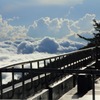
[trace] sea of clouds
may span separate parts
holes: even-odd
[[[54,54],[65,53],[73,51],[78,49],[84,46],[84,44],[79,42],[72,41],[67,39],[65,40],[59,40],[58,38],[58,40],[54,38],[49,37],[45,37],[42,39],[31,39],[33,38],[29,39],[30,38],[21,40],[20,39],[15,41],[9,41],[11,40],[7,41],[4,41],[0,42],[0,53],[6,53],[10,54],[8,53],[21,54],[31,54],[35,52],[44,53]]]

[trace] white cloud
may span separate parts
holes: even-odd
[[[29,36],[36,37],[40,37],[44,38],[42,37],[47,36],[58,38],[60,38],[74,35],[75,34],[87,34],[88,32],[88,35],[91,35],[93,31],[94,27],[93,29],[93,21],[92,21],[95,17],[95,15],[93,14],[87,14],[85,15],[81,18],[75,21],[74,20],[70,20],[66,18],[55,18],[51,19],[50,17],[46,17],[38,19],[39,20],[34,21],[33,25],[30,25],[28,33]]]
[[[10,53],[18,53],[16,52],[17,48],[16,50],[16,44],[11,41],[2,41],[4,42],[0,42],[0,53],[4,54],[7,53],[7,54]]]
[[[11,38],[12,39],[23,38],[27,36],[27,31],[28,31],[26,27],[24,26],[13,26],[13,29],[11,33],[10,32]]]
[[[85,42],[87,41],[83,41],[85,40],[79,38],[77,35],[77,34],[81,34],[81,35],[86,37],[89,38],[93,37],[94,28],[93,25],[93,19],[95,19],[96,15],[94,14],[86,14],[86,15],[79,19],[80,20],[73,21],[71,25],[70,26],[70,32],[71,32],[68,36],[68,38],[75,41]]]
[[[18,55],[20,53],[24,54],[28,54],[33,53],[34,49],[33,44],[31,42],[27,41],[23,41],[18,45],[17,50]]]
[[[59,42],[54,38],[46,37],[45,37],[41,40],[40,40],[35,49],[36,51],[41,52],[54,53],[64,53],[73,51],[78,49],[84,46],[83,44],[77,42],[73,42],[66,39],[65,41]]]
[[[57,38],[69,37],[75,34],[83,34],[87,35],[88,32],[88,36],[92,34],[93,32],[93,23],[92,19],[96,18],[94,14],[87,14],[85,15],[81,18],[75,21],[67,19],[68,18],[52,18],[52,19],[49,17],[40,18],[40,19],[34,21],[34,23],[28,27],[23,26],[19,25],[21,26],[14,26],[10,24],[8,20],[4,20],[0,14],[0,40],[8,39],[12,39],[15,40],[13,39],[23,38],[27,36],[27,35],[34,38],[42,38],[46,36]]]
[[[28,33],[28,35],[34,37],[38,37],[51,36],[56,38],[59,37],[60,38],[70,33],[69,27],[68,23],[69,24],[68,20],[67,19],[57,18],[51,19],[48,17],[44,17],[46,18],[41,18],[38,20],[34,21],[33,25],[30,25]]]
[[[61,46],[66,47],[73,47],[77,49],[81,48],[85,45],[82,43],[73,41],[66,39],[67,40],[62,40],[60,43]]]
[[[0,14],[0,38],[4,38],[8,35],[6,34],[13,30],[13,27],[6,22],[8,21],[3,20],[2,16]]]
[[[7,19],[8,22],[15,21],[13,20],[18,20],[20,18],[18,17],[19,16]]]
[[[30,38],[26,39],[22,39],[18,40],[11,42],[13,41],[6,41],[0,42],[0,52],[4,54],[10,54],[8,53],[13,54],[11,53],[16,54],[31,54],[35,52],[45,52],[54,54],[55,52],[55,54],[58,53],[65,53],[71,51],[76,50],[85,45],[82,44],[77,42],[74,42],[67,39],[63,41],[60,42],[59,40],[54,38],[48,37],[43,37],[45,38],[34,40],[34,39],[32,40],[31,38],[29,39]]]
[[[36,49],[38,52],[44,52],[53,53],[57,53],[59,51],[57,50],[59,47],[59,43],[58,45],[57,41],[53,38],[46,37],[42,39]]]
[[[86,32],[90,33],[88,32],[92,33],[93,27],[93,20],[95,17],[95,15],[93,14],[87,14],[72,24],[71,29],[73,31],[80,34],[83,33],[88,33]]]
[[[10,25],[8,21],[3,19],[1,15],[0,16],[0,40],[9,39],[11,39],[22,38],[26,36],[27,30],[25,26],[14,26]]]

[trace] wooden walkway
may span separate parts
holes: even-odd
[[[77,85],[76,87],[72,89],[61,97],[59,100],[93,100],[92,91],[92,90],[89,91],[85,94],[81,96],[77,95]],[[100,100],[100,78],[96,80],[95,83],[95,100]],[[83,82],[83,84],[84,84],[84,83]]]

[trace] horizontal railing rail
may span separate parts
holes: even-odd
[[[96,69],[87,69],[83,70],[79,69],[55,69],[51,68],[39,69],[30,69],[28,68],[24,69],[20,69],[16,68],[18,69],[2,69],[0,72],[25,72],[23,73],[27,72],[38,73],[62,73],[75,74],[81,74],[79,73],[87,74],[91,74],[100,75],[100,70]]]
[[[77,54],[79,52],[83,52],[84,53],[86,51],[91,51],[89,52],[94,51],[95,47],[91,47],[91,48],[84,49],[71,52],[63,54],[60,54],[56,56],[44,58],[42,59],[34,60],[22,62],[10,65],[8,65],[1,68],[4,68],[13,67],[18,65],[22,65],[26,64],[31,63],[42,61],[49,59],[54,59],[60,57],[65,57],[70,55]]]

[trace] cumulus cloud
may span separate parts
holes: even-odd
[[[8,21],[3,19],[1,15],[0,16],[0,40],[9,39],[14,39],[19,38],[26,37],[27,30],[25,26],[16,26],[10,25]]]
[[[34,21],[33,25],[30,25],[28,31],[28,35],[36,38],[39,37],[44,37],[47,33],[47,35],[51,33],[49,32],[48,28],[48,24],[46,23],[47,17],[45,18],[41,18],[35,21]]]
[[[78,49],[82,47],[84,45],[82,44],[81,44],[77,42],[77,43],[69,41],[69,40],[64,41],[60,42],[59,42],[53,38],[47,37],[43,38],[43,39],[39,41],[38,45],[37,45],[35,50],[39,52],[43,52],[52,53],[64,53],[73,51]]]
[[[34,21],[33,25],[30,25],[29,28],[28,35],[34,37],[42,37],[46,36],[59,37],[60,38],[70,33],[69,25],[69,21],[67,19],[57,18],[51,19],[48,17],[44,17],[46,18],[41,18],[38,20]]]
[[[52,18],[48,17],[41,18],[35,21],[34,22],[33,24],[29,26],[28,31],[28,35],[32,37],[40,37],[38,38],[42,37],[43,38],[44,36],[48,36],[57,38],[61,38],[66,36],[67,37],[71,36],[75,34],[77,35],[78,34],[87,34],[88,32],[88,35],[91,35],[93,31],[93,21],[92,21],[95,17],[95,15],[93,14],[86,14],[86,15],[79,19],[74,21],[75,20],[70,20],[66,18],[56,18],[50,19]],[[76,39],[76,36],[75,37]]]
[[[46,37],[42,39],[39,43],[36,48],[36,51],[41,52],[54,53],[64,53],[73,51],[78,49],[84,46],[82,43],[77,42],[68,40],[68,39],[60,41],[53,38],[47,37]]]
[[[11,39],[14,39],[23,38],[27,36],[27,31],[28,31],[26,27],[24,26],[13,26],[13,29],[10,34],[11,35]]]
[[[82,43],[71,41],[66,39],[65,41],[60,41],[57,39],[49,37],[45,37],[41,39],[32,40],[31,38],[20,40],[22,39],[18,40],[11,42],[13,41],[6,41],[0,42],[0,52],[4,54],[10,54],[8,53],[13,54],[11,53],[16,54],[31,54],[35,52],[39,52],[43,53],[42,52],[46,53],[55,54],[60,53],[64,53],[76,50],[84,46]]]
[[[93,19],[95,19],[96,15],[94,14],[86,14],[86,15],[79,19],[80,20],[75,21],[74,20],[70,26],[70,34],[66,37],[74,41],[79,41],[84,43],[87,42],[83,40],[78,37],[77,34],[81,34],[81,35],[86,37],[89,38],[93,37],[94,28],[93,27]]]
[[[93,14],[87,14],[81,18],[77,20],[70,20],[66,18],[52,18],[52,19],[49,17],[40,18],[40,19],[34,21],[32,25],[30,25],[27,27],[23,25],[24,26],[19,25],[21,26],[14,26],[10,24],[8,20],[4,20],[0,14],[0,40],[11,39],[13,40],[21,38],[28,36],[35,38],[42,38],[46,36],[50,37],[59,38],[67,37],[72,40],[76,40],[77,41],[78,39],[77,34],[81,34],[85,36],[89,35],[88,36],[88,37],[92,36],[93,30],[94,29],[93,26],[93,21],[92,21],[95,17],[95,15]]]
[[[36,49],[38,52],[44,52],[53,53],[57,53],[57,49],[59,48],[59,45],[55,39],[47,37],[46,37],[44,38],[43,38],[39,44]]]
[[[32,43],[28,41],[23,41],[25,42],[21,42],[18,46],[17,49],[17,53],[28,54],[33,53],[34,49],[33,44]]]
[[[3,20],[2,16],[0,14],[0,37],[2,38],[4,38],[8,35],[6,34],[13,30],[13,27],[6,22],[8,21]]]
[[[72,48],[73,47],[77,49],[81,48],[86,45],[83,44],[83,43],[72,41],[68,39],[63,39],[65,40],[60,41],[60,45],[64,47],[67,47]]]
[[[16,53],[17,48],[16,50],[16,44],[11,41],[2,41],[4,42],[0,42],[0,53],[4,53],[2,54],[9,53]]]
[[[87,14],[75,22],[71,25],[71,29],[73,32],[81,34],[82,33],[88,33],[86,32],[91,33],[93,30],[93,20],[95,17],[95,15],[93,14]]]

